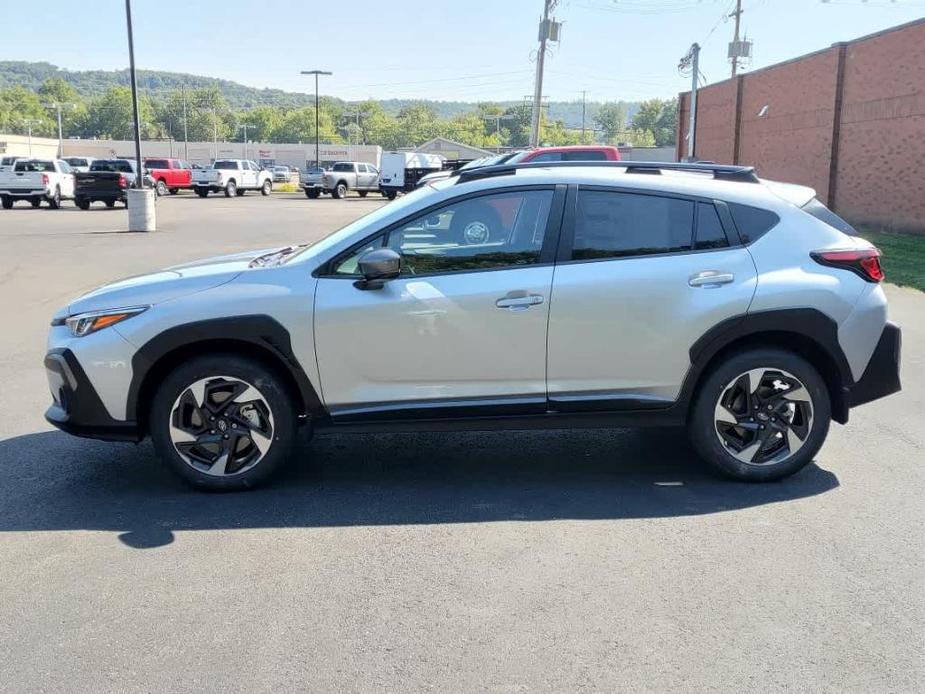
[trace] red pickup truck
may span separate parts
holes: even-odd
[[[521,153],[507,163],[526,162],[582,161],[620,161],[620,155],[617,147],[609,145],[574,145],[570,146],[540,147]]]
[[[157,195],[162,196],[168,193],[172,195],[177,194],[180,189],[192,189],[192,166],[184,160],[171,158],[146,158],[144,163],[156,189]]]

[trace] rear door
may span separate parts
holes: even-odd
[[[554,280],[548,343],[548,390],[552,408],[560,410],[625,409],[665,406],[676,400],[690,364],[689,349],[709,328],[726,319],[746,313],[756,287],[756,269],[749,254],[721,224],[721,202],[606,188],[570,188]]]

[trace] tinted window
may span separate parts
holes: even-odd
[[[68,158],[64,159],[69,165],[78,167],[87,166],[88,164],[86,158],[78,158]]]
[[[216,160],[213,165],[213,169],[230,170],[235,170],[239,169],[238,162],[234,160]]]
[[[169,169],[170,167],[168,161],[163,159],[150,159],[145,161],[145,166],[150,169]]]
[[[127,160],[97,160],[92,163],[90,169],[92,171],[106,171],[113,172],[132,173],[134,170],[131,162]]]
[[[402,256],[402,275],[411,276],[430,273],[469,271],[528,265],[538,262],[543,242],[553,191],[523,191],[496,194],[454,202],[425,215],[413,219],[385,235],[378,237],[336,264],[335,274],[356,275],[358,258],[369,250],[385,246],[393,249]]]
[[[601,161],[606,160],[605,152],[599,151],[586,151],[564,152],[562,159],[565,161]]]
[[[599,191],[579,191],[572,255],[572,259],[578,260],[643,255],[690,250],[693,225],[693,203],[689,201],[655,196]]]
[[[335,163],[332,169],[333,171],[346,172],[350,172],[354,171],[354,165],[351,163]]]
[[[698,214],[695,249],[719,248],[728,246],[728,241],[716,209],[713,204],[705,203],[697,203]]]
[[[771,211],[730,202],[728,206],[739,235],[743,243],[748,244],[758,239],[778,223],[779,217]]]
[[[851,235],[857,235],[856,231],[849,223],[833,212],[817,199],[814,198],[802,207],[803,211],[822,221],[836,229],[844,233]]]
[[[563,157],[561,152],[546,152],[529,159],[530,162],[545,162],[562,161]]]
[[[29,160],[18,160],[14,166],[14,171],[19,172],[55,172],[54,163],[51,161]]]

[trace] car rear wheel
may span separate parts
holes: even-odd
[[[41,206],[42,198],[40,197],[32,197],[34,198],[30,198],[29,202],[33,208],[38,208]]]
[[[60,189],[57,185],[54,192],[48,199],[49,207],[56,210],[60,208],[61,204],[61,194]]]
[[[158,180],[155,187],[157,196],[163,196],[167,195],[168,191],[166,183],[162,180]]]
[[[270,196],[272,189],[272,183],[269,179],[265,181],[261,187],[261,194],[264,196]]]
[[[358,193],[361,198],[365,198],[367,196],[368,192],[369,191],[362,190],[364,191],[358,191]]]
[[[232,180],[227,183],[225,188],[224,193],[226,197],[235,197],[237,194],[237,187],[235,181]]]
[[[169,194],[172,195],[177,195],[179,191],[179,189],[177,188],[170,188],[169,190]]]
[[[236,196],[241,197],[245,195],[246,191],[246,189],[238,188],[236,191]]]
[[[3,209],[12,209],[14,203],[14,199],[8,196],[2,196],[0,199],[0,203]]]
[[[114,208],[116,203],[116,200],[112,199],[113,200],[107,200],[106,199],[105,204],[107,208]]]
[[[274,370],[255,360],[230,354],[217,354],[194,359],[184,363],[168,376],[155,395],[150,412],[150,432],[157,452],[173,471],[191,484],[202,489],[221,491],[240,490],[256,486],[286,462],[294,445],[297,425],[296,407],[283,378]]]
[[[209,193],[208,189],[197,189],[196,192],[198,196],[202,198],[206,198],[207,197]]]
[[[694,447],[705,460],[727,475],[743,481],[771,481],[791,475],[806,466],[820,449],[827,435],[831,417],[831,404],[826,384],[815,368],[798,355],[783,350],[755,349],[732,356],[707,375],[696,396],[689,431]]]
[[[75,203],[78,208],[82,210],[89,210],[91,205],[91,200],[84,198],[76,198]]]
[[[307,198],[312,199],[318,199],[320,194],[318,190],[314,189],[305,189],[305,194]]]
[[[348,189],[346,183],[338,183],[335,187],[332,192],[332,196],[336,199],[341,199],[347,196]]]

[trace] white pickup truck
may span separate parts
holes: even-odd
[[[207,197],[209,193],[223,191],[226,197],[242,196],[247,190],[259,190],[264,197],[272,192],[272,174],[251,160],[229,159],[219,159],[214,162],[211,167],[203,169],[194,169],[192,173],[192,187],[200,197]]]
[[[70,166],[64,160],[52,159],[23,158],[16,161],[11,170],[0,172],[0,203],[4,209],[11,209],[16,200],[23,199],[28,200],[34,208],[38,208],[43,200],[47,201],[51,209],[59,209],[62,199],[70,199],[74,198],[75,179]]]

